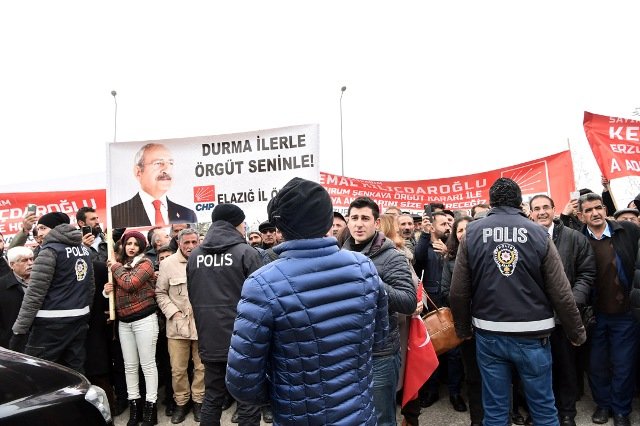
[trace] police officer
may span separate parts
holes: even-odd
[[[201,424],[220,424],[223,400],[226,394],[225,379],[227,360],[231,337],[244,281],[252,273],[263,265],[260,253],[248,244],[245,238],[245,214],[240,208],[232,204],[218,204],[212,212],[212,223],[201,245],[194,249],[188,258],[187,269],[187,284],[189,297],[193,310],[199,342],[199,354],[205,369],[205,394],[201,412]],[[260,425],[260,407],[238,402],[238,412],[240,425]]]
[[[81,231],[70,224],[69,216],[58,211],[42,215],[37,226],[39,234],[45,235],[39,254],[32,267],[30,283],[27,289],[17,318],[13,326],[13,335],[10,345],[11,349],[18,350],[43,359],[59,363],[82,373],[86,356],[85,342],[88,329],[89,314],[95,290],[93,269],[89,249],[82,244]],[[32,329],[26,342],[26,333]]]
[[[482,379],[482,394],[485,426],[506,425],[509,418],[511,375],[511,367],[515,368],[520,376],[534,425],[558,425],[558,417],[552,389],[551,349],[548,339],[555,326],[554,309],[572,345],[581,345],[586,339],[586,334],[557,250],[545,229],[527,219],[520,208],[522,197],[520,188],[514,180],[499,177],[489,190],[491,209],[485,219],[469,224],[460,245],[451,283],[450,300],[456,324],[456,332],[462,338],[471,338],[472,326],[475,330],[477,357]]]

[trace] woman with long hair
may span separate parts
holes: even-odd
[[[389,239],[394,242],[397,249],[405,255],[411,273],[414,286],[417,288],[419,284],[419,278],[416,274],[412,265],[413,254],[409,248],[405,246],[405,241],[400,234],[398,221],[396,215],[385,214],[380,217],[380,231]],[[410,316],[398,314],[398,324],[400,336],[401,354],[401,364],[396,399],[402,401],[402,388],[404,384],[404,378],[406,367],[406,355],[408,344],[409,324],[408,320]],[[412,425],[417,425],[420,412],[420,408],[419,404],[409,402],[401,411],[403,418],[403,424]],[[423,309],[423,301],[417,301],[415,313],[421,313]]]
[[[155,356],[159,328],[155,295],[155,277],[153,264],[144,254],[147,239],[138,231],[128,231],[123,234],[120,247],[115,261],[109,259],[107,263],[113,275],[114,283],[105,285],[105,294],[108,294],[115,289],[116,310],[119,323],[118,329],[124,362],[128,397],[130,408],[130,418],[126,426],[137,426],[142,420],[142,426],[151,426],[157,424],[157,399],[158,377]],[[138,370],[142,368],[146,386],[145,404],[141,400]]]
[[[475,340],[474,338],[464,341],[460,347],[465,373],[465,378],[467,385],[467,395],[469,402],[469,408],[471,425],[482,425],[483,413],[481,394],[481,379],[476,359]],[[462,216],[455,220],[452,226],[452,230],[446,244],[448,249],[443,270],[441,283],[442,287],[443,299],[449,305],[449,294],[452,276],[460,241],[464,235],[468,224],[475,219],[469,216]]]
[[[399,233],[399,227],[396,216],[391,214],[385,214],[380,217],[380,230],[383,234],[395,244],[396,248],[405,254],[408,252],[410,255],[410,251],[405,250],[405,241]]]
[[[446,262],[444,266],[442,280],[443,286],[443,291],[447,290],[444,298],[448,304],[448,297],[452,273],[461,239],[465,232],[468,223],[474,220],[471,216],[461,216],[454,220],[452,227],[452,230],[446,242],[447,249],[447,253],[445,257]],[[444,285],[445,279],[447,286]]]

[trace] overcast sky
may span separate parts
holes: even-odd
[[[106,143],[114,138],[114,100],[110,90],[118,90],[117,140],[131,141],[220,134],[311,123],[320,124],[320,170],[340,174],[340,86],[347,86],[343,99],[344,164],[346,176],[378,180],[415,180],[477,173],[538,158],[564,150],[570,140],[579,186],[599,190],[599,174],[582,129],[583,111],[632,118],[635,107],[640,107],[638,22],[640,2],[596,1],[503,1],[409,2],[339,1],[295,1],[200,2],[132,1],[57,1],[3,2],[0,6],[0,88],[0,138],[4,149],[3,184],[106,171]],[[623,204],[640,190],[638,178],[614,180],[614,190]]]

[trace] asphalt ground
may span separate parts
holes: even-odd
[[[469,412],[458,412],[453,409],[449,401],[446,386],[442,386],[440,390],[440,399],[433,405],[427,408],[423,408],[420,418],[420,425],[429,426],[461,426],[470,424]],[[596,407],[586,385],[585,394],[577,404],[577,408],[578,414],[576,418],[576,422],[578,426],[594,425],[591,421],[591,416]],[[633,401],[633,410],[630,416],[632,425],[640,425],[640,403],[637,397]],[[172,424],[169,417],[165,416],[164,412],[165,406],[160,403],[158,413],[158,425],[167,426]],[[235,408],[235,404],[223,413],[221,425],[225,426],[238,425],[230,421]],[[123,414],[117,417],[115,421],[115,426],[125,426],[128,420],[128,409]],[[192,413],[189,413],[185,421],[178,425],[193,426],[199,424],[194,421]],[[398,426],[401,425],[402,418],[398,407],[397,414]],[[159,389],[160,399],[161,401],[163,389]],[[613,420],[609,419],[608,425],[613,425]],[[261,426],[270,425],[261,421]]]

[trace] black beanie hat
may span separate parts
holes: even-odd
[[[64,213],[60,212],[52,212],[44,215],[38,220],[38,224],[43,225],[53,230],[56,226],[63,224],[70,224],[70,219],[68,215]]]
[[[235,205],[231,204],[219,204],[213,209],[211,217],[213,222],[217,221],[222,220],[226,221],[230,223],[235,227],[237,226],[245,220],[245,215],[241,208]]]
[[[267,208],[269,221],[278,228],[286,240],[317,238],[324,237],[333,224],[333,208],[330,196],[324,187],[315,182],[296,177],[288,182],[269,203]]]

